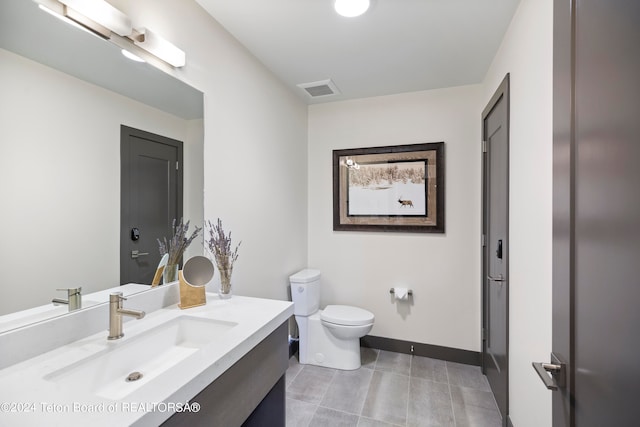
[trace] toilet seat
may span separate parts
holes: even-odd
[[[320,315],[322,321],[338,325],[353,326],[359,326],[373,324],[374,320],[374,314],[368,311],[357,307],[342,305],[327,305]]]

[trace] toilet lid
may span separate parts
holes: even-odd
[[[323,321],[341,325],[356,326],[370,324],[374,322],[374,314],[368,311],[357,307],[341,305],[328,305],[322,312],[320,316]]]

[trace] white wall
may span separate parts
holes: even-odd
[[[187,66],[173,72],[175,76],[204,92],[204,216],[212,221],[220,217],[226,230],[232,230],[234,243],[242,240],[240,255],[233,273],[234,292],[239,294],[283,299],[287,298],[288,275],[305,266],[307,258],[306,206],[307,106],[288,89],[219,24],[192,0],[141,0],[134,2],[118,0],[110,2],[131,17],[135,26],[145,26],[159,33],[185,51],[187,56]]]
[[[339,303],[360,306],[373,312],[377,318],[371,335],[476,351],[480,351],[480,305],[481,301],[480,262],[481,155],[480,136],[482,87],[476,85],[316,105],[309,107],[309,265],[322,271],[322,304]],[[332,150],[339,149],[430,142],[445,141],[445,234],[378,233],[368,232],[335,232],[332,228]],[[397,304],[390,298],[389,288],[400,285],[409,286],[414,292],[412,304]]]
[[[122,124],[184,141],[186,157],[193,158],[193,152],[202,151],[198,121],[189,122],[65,74],[4,50],[0,49],[0,127],[2,134],[0,161],[0,223],[4,225],[0,244],[0,265],[3,272],[3,296],[0,300],[0,314],[49,303],[53,297],[67,297],[58,288],[82,286],[84,294],[119,285],[120,185],[120,128]],[[186,207],[187,212],[202,212],[202,194],[199,198],[191,196]],[[185,181],[201,187],[201,167],[196,170],[198,177],[186,172]]]
[[[510,188],[510,417],[514,425],[521,427],[551,426],[551,393],[545,389],[531,366],[531,361],[548,361],[551,350],[552,284],[552,48],[553,6],[551,0],[522,0],[484,82],[483,106],[487,104],[491,96],[508,71],[511,79]]]

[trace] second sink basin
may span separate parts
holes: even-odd
[[[206,319],[190,316],[179,316],[138,334],[125,341],[108,343],[108,348],[45,376],[45,379],[62,386],[114,400],[118,400],[123,398],[196,352],[201,348],[212,342],[234,327],[237,323],[211,319]]]

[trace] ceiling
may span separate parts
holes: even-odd
[[[358,18],[344,18],[335,13],[332,0],[195,0],[288,86],[297,92],[308,104],[472,84],[482,82],[520,0],[372,0],[370,10]],[[341,94],[312,98],[296,85],[332,79]]]

